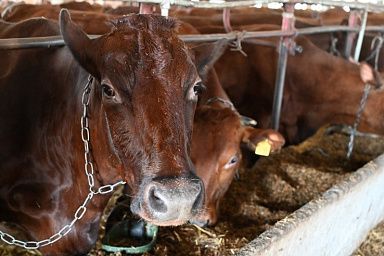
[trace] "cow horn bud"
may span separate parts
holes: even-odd
[[[253,119],[245,116],[241,116],[241,124],[244,126],[255,126],[257,125],[257,121],[256,121]]]

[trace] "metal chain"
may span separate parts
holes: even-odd
[[[375,54],[375,64],[374,68],[377,72],[378,70],[378,63],[380,55],[380,52],[383,45],[384,39],[382,35],[377,35],[372,41],[371,45],[371,49],[373,49],[374,46],[377,41],[377,44],[374,50]]]
[[[338,40],[338,38],[334,36],[334,33],[331,33],[330,38],[330,47],[329,51],[332,55],[337,56],[341,56],[341,54],[337,48]]]
[[[349,140],[348,147],[347,155],[347,159],[350,159],[353,149],[354,145],[354,140],[357,130],[358,125],[359,125],[362,113],[364,108],[367,101],[368,96],[372,87],[370,84],[366,84],[364,88],[364,90],[360,103],[358,110],[356,114],[356,118],[352,128]]]
[[[87,83],[84,89],[82,96],[83,113],[81,119],[81,136],[84,146],[85,172],[88,180],[89,192],[82,204],[76,209],[73,220],[68,224],[63,227],[56,233],[47,239],[39,241],[22,241],[17,239],[13,236],[0,230],[0,239],[10,245],[18,246],[28,250],[35,249],[52,244],[59,240],[70,232],[75,223],[83,217],[87,210],[86,206],[96,194],[106,194],[112,192],[116,186],[125,184],[127,182],[121,181],[111,185],[106,185],[99,187],[95,192],[94,187],[94,169],[92,161],[92,155],[90,149],[90,133],[88,115],[88,107],[90,100],[91,84],[94,78],[90,75]]]
[[[372,52],[371,53],[365,60],[366,61],[368,61],[374,58],[374,68],[377,72],[378,68],[378,63],[380,55],[380,51],[381,51],[383,45],[384,39],[382,34],[379,34],[374,37],[371,43],[371,48]]]

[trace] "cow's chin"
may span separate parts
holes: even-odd
[[[145,221],[151,224],[158,226],[179,226],[184,224],[188,222],[188,219],[184,220],[178,220],[160,221],[152,219],[147,219],[149,218],[142,217]]]
[[[214,226],[217,222],[218,218],[218,209],[219,201],[216,202],[211,204],[205,207],[203,211],[202,211],[189,221],[191,222],[189,223],[196,225],[200,227]]]
[[[138,212],[133,212],[136,214],[141,218],[147,222],[154,225],[161,226],[177,226],[182,225],[188,222],[188,220],[192,217],[190,216],[179,216],[178,218],[166,220],[160,220],[153,217],[151,217],[151,214],[145,211],[141,210]]]

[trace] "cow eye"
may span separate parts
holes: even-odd
[[[109,98],[111,98],[115,96],[115,92],[113,88],[110,86],[106,84],[104,84],[103,83],[102,88],[103,95]]]
[[[200,82],[202,81],[198,82],[193,86],[193,90],[195,94],[195,95],[199,96],[200,95],[204,92],[206,88],[202,82]]]
[[[237,163],[238,163],[239,159],[240,158],[236,155],[232,157],[231,156],[230,160],[226,163],[225,168],[229,168],[231,167]]]
[[[198,81],[188,90],[187,97],[189,100],[196,101],[198,100],[198,96],[201,95],[201,94],[205,89],[206,88],[201,81]]]

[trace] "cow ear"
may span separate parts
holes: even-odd
[[[360,76],[362,80],[364,83],[368,83],[372,85],[377,89],[382,89],[383,83],[382,78],[380,73],[375,70],[368,64],[364,62],[361,62],[359,67],[360,69]]]
[[[91,47],[91,40],[82,30],[82,29],[71,20],[70,15],[67,9],[62,9],[60,12],[59,22],[60,20],[60,30],[65,43],[68,47],[74,57],[81,66],[91,74],[94,76],[98,76],[97,67],[96,69],[95,63],[92,59],[91,55],[89,54]]]
[[[208,72],[213,66],[216,61],[220,58],[226,49],[228,43],[228,39],[222,39],[212,43],[207,43],[201,44],[192,48],[195,54],[195,64],[197,68],[198,72],[200,76],[203,80],[205,79]]]
[[[255,151],[256,147],[256,145],[260,142],[267,140],[268,142],[271,146],[271,152],[279,151],[283,146],[285,144],[285,140],[283,136],[278,132],[272,129],[260,129],[247,126],[248,127],[242,127],[243,131],[243,133],[242,142],[246,144],[247,148],[252,151]]]

